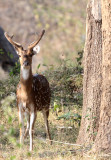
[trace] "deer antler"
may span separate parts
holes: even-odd
[[[39,43],[43,36],[45,32],[45,31],[44,29],[40,35],[39,34],[38,40],[32,43],[28,46],[28,49],[31,50]]]
[[[14,46],[18,48],[23,49],[22,45],[12,40],[13,36],[9,36],[6,32],[4,34],[8,41]]]

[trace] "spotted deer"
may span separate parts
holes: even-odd
[[[30,141],[30,151],[34,150],[33,149],[33,139],[34,125],[37,115],[37,111],[42,111],[45,123],[46,130],[48,137],[51,143],[51,138],[50,136],[48,120],[49,112],[50,100],[51,96],[49,84],[46,78],[42,75],[36,74],[37,75],[32,75],[32,57],[39,51],[39,47],[37,45],[40,41],[45,32],[45,30],[43,30],[41,34],[39,36],[37,40],[29,45],[27,50],[24,50],[21,44],[18,43],[12,40],[12,37],[5,33],[5,36],[7,39],[15,48],[19,57],[21,67],[20,68],[20,81],[17,87],[16,93],[17,99],[17,103],[19,114],[19,123],[21,124],[20,131],[20,142],[22,145],[29,131]],[[27,121],[27,126],[25,131],[24,129],[24,117],[25,117]]]

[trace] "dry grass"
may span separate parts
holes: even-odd
[[[56,160],[111,160],[110,155],[105,155],[103,154],[99,155],[89,154],[90,147],[85,147],[75,144],[78,135],[79,127],[79,123],[78,119],[74,120],[74,116],[70,117],[72,114],[77,114],[81,115],[81,111],[82,101],[80,94],[82,89],[82,82],[81,68],[75,69],[75,71],[73,66],[69,68],[65,66],[62,67],[55,70],[51,69],[45,74],[49,79],[52,91],[53,91],[52,98],[49,121],[50,125],[50,130],[53,143],[51,146],[46,138],[45,132],[45,128],[42,114],[39,111],[35,125],[34,138],[34,149],[32,153],[29,152],[29,137],[27,137],[23,146],[19,145],[19,132],[18,113],[16,105],[15,94],[16,86],[19,79],[18,75],[12,77],[6,81],[0,83],[0,121],[0,160],[34,160],[38,159],[49,160],[51,159]],[[58,106],[62,106],[57,110],[54,110],[54,102],[58,102]],[[71,113],[65,118],[58,118],[68,113]],[[61,90],[63,91],[63,95],[61,97]],[[81,75],[78,77],[79,73]]]
[[[0,109],[0,117],[1,121],[0,128],[0,160],[15,160],[13,159],[22,160],[27,160],[31,159],[36,160],[42,159],[43,160],[51,160],[49,159],[58,160],[107,160],[105,159],[110,160],[110,156],[109,158],[108,155],[98,155],[100,156],[95,155],[91,155],[87,153],[85,148],[81,146],[75,145],[65,144],[65,142],[67,142],[75,144],[76,137],[78,133],[78,128],[75,126],[69,129],[68,128],[69,124],[64,121],[65,120],[60,120],[58,121],[56,116],[54,112],[51,110],[49,119],[50,125],[50,129],[53,141],[58,141],[58,142],[54,142],[52,143],[54,144],[50,145],[45,136],[45,130],[43,118],[42,114],[39,112],[35,126],[34,141],[34,149],[32,153],[29,152],[29,137],[27,137],[23,146],[20,146],[19,141],[19,135],[18,114],[17,108],[12,106],[12,101],[14,105],[15,104],[15,100],[13,95],[12,97],[11,95],[9,103],[5,102],[7,101],[2,101],[2,105]],[[8,101],[9,97],[5,99],[9,102]],[[65,126],[62,129],[61,126]],[[63,144],[59,142],[61,142],[62,140]]]
[[[66,144],[61,144],[53,142],[53,145],[50,145],[45,136],[45,129],[44,124],[43,117],[41,113],[38,113],[38,115],[37,120],[35,125],[34,142],[34,150],[32,153],[28,152],[29,146],[29,136],[25,141],[25,145],[21,148],[20,149],[19,138],[19,129],[17,113],[18,114],[17,108],[11,106],[13,101],[13,106],[15,103],[14,96],[9,96],[11,97],[6,97],[5,100],[2,100],[2,105],[0,109],[0,117],[1,121],[0,130],[0,154],[3,159],[28,159],[31,157],[34,159],[60,159],[66,156],[66,155],[70,158],[72,155],[71,151],[72,153],[76,148],[77,150],[78,146],[73,146]],[[58,121],[56,116],[54,112],[51,110],[49,119],[50,123],[50,129],[52,137],[53,140],[58,141],[67,142],[71,143],[70,142],[74,143],[77,135],[78,129],[73,127],[69,129],[67,128],[68,124],[61,120]],[[64,125],[64,128],[59,128]]]

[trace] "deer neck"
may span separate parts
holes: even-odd
[[[32,79],[33,79],[32,75],[32,71],[31,67],[27,69],[22,67],[21,66],[20,80],[21,85],[23,90],[30,91],[32,87]]]

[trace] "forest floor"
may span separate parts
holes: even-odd
[[[1,118],[0,116],[1,121],[0,136],[0,159],[11,159],[9,160],[18,159],[31,159],[29,158],[36,159],[72,159],[76,153],[76,150],[80,150],[81,146],[74,145],[78,131],[78,128],[74,127],[75,126],[71,127],[68,123],[63,120],[57,120],[57,118],[54,113],[51,110],[49,120],[51,136],[53,141],[52,145],[50,145],[49,141],[46,139],[44,122],[42,114],[39,111],[37,118],[34,129],[34,149],[32,153],[28,152],[29,148],[29,135],[27,138],[24,145],[20,147],[19,140],[19,132],[18,113],[17,108],[13,108],[9,107],[7,108],[0,108],[0,112]]]
[[[50,159],[57,160],[107,160],[105,159],[110,160],[110,158],[105,155],[98,155],[100,156],[95,155],[91,155],[86,152],[91,149],[89,148],[85,148],[82,146],[75,143],[78,133],[79,128],[76,125],[74,126],[63,120],[57,120],[57,118],[55,114],[51,109],[50,111],[50,115],[49,119],[51,136],[53,141],[52,145],[50,145],[48,140],[47,137],[46,139],[44,122],[42,114],[39,111],[37,118],[34,129],[34,150],[31,152],[29,152],[29,135],[25,141],[24,146],[20,146],[19,141],[19,132],[18,113],[17,108],[7,107],[9,108],[0,108],[0,117],[1,121],[0,130],[0,160],[40,160],[52,160]]]
[[[86,147],[76,144],[76,140],[78,135],[80,124],[81,117],[82,113],[82,74],[82,69],[80,65],[74,66],[67,66],[66,63],[55,69],[52,66],[47,72],[46,70],[45,75],[48,79],[51,87],[52,97],[50,109],[49,121],[50,131],[52,140],[52,144],[51,146],[46,136],[45,126],[44,124],[43,115],[39,112],[38,112],[36,121],[34,129],[34,148],[32,152],[29,152],[29,135],[25,141],[22,147],[19,142],[19,130],[20,128],[18,120],[18,112],[16,104],[16,98],[15,93],[17,84],[19,80],[19,74],[15,75],[13,74],[18,72],[17,68],[11,72],[10,71],[10,76],[8,80],[4,81],[0,81],[0,160],[42,160],[84,160],[110,160],[111,158],[106,155],[93,155],[89,153],[91,146]]]

